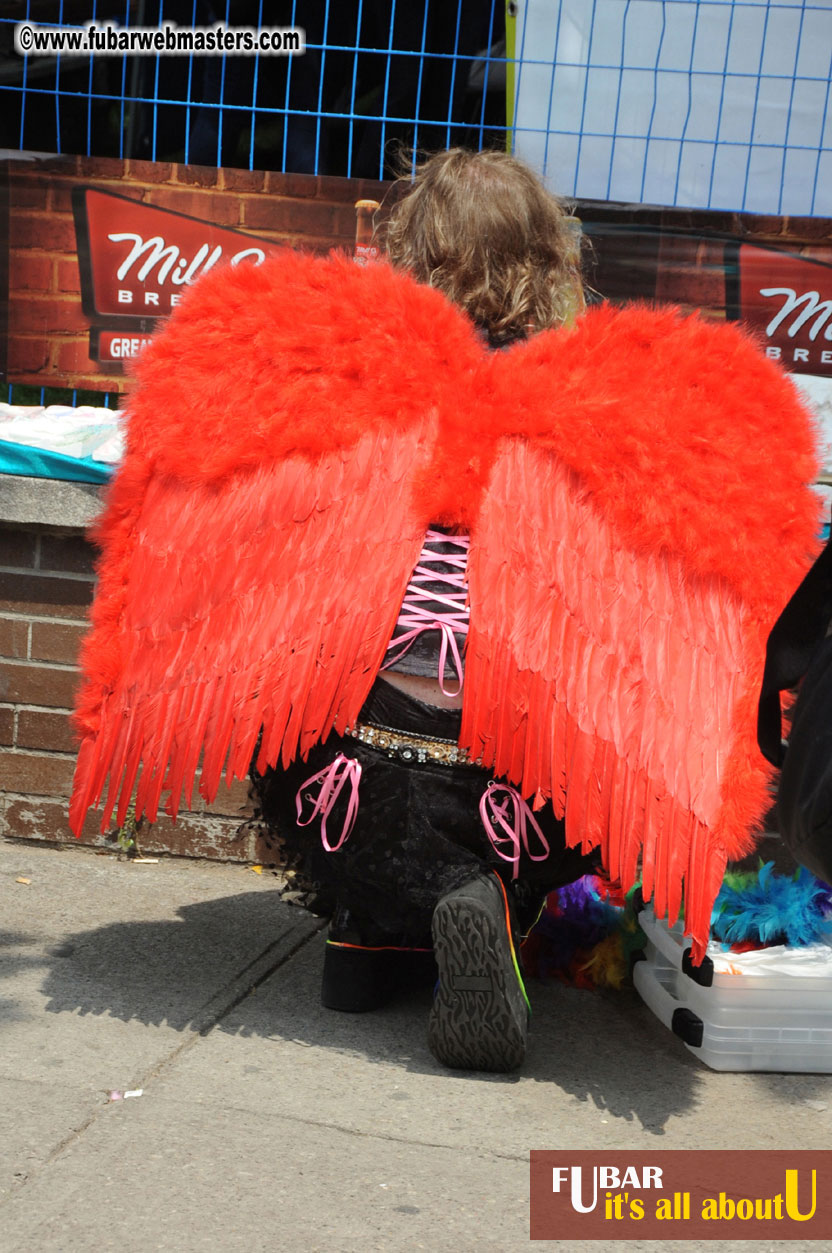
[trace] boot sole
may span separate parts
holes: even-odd
[[[435,1057],[449,1068],[503,1072],[513,1070],[522,1064],[526,1050],[528,1008],[522,984],[515,967],[503,893],[495,878],[493,899],[500,897],[498,907],[486,903],[460,889],[444,898],[435,908],[432,929],[434,950],[439,970],[439,983],[429,1020],[429,1045]]]

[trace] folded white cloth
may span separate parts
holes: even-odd
[[[38,406],[19,406],[0,404],[0,440],[36,448],[79,459],[88,458],[107,463],[114,464],[121,460],[124,450],[124,411],[90,406],[71,407],[62,405]]]

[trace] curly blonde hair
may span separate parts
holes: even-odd
[[[418,168],[411,187],[394,208],[383,233],[390,262],[426,283],[443,291],[498,343],[564,323],[583,307],[580,273],[580,245],[561,202],[545,188],[525,164],[505,152],[452,149],[432,155]]]

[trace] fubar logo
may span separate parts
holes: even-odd
[[[691,1240],[736,1239],[832,1239],[832,1151],[678,1151],[620,1154],[581,1152],[532,1151],[530,1165],[531,1239],[639,1239]]]
[[[643,1189],[654,1187],[661,1188],[662,1168],[655,1166],[646,1166],[640,1169],[634,1166],[626,1166],[622,1172],[615,1166],[594,1166],[589,1173],[592,1181],[588,1197],[584,1193],[584,1170],[583,1166],[553,1166],[553,1192],[559,1192],[564,1183],[568,1182],[572,1207],[578,1212],[585,1213],[593,1212],[598,1203],[599,1189],[609,1197],[609,1190],[622,1188]]]

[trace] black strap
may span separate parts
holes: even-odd
[[[804,676],[818,647],[826,636],[832,619],[832,534],[830,539],[775,623],[768,639],[764,672],[758,708],[757,740],[763,755],[775,766],[781,766],[784,754],[782,738],[780,692],[794,687]]]

